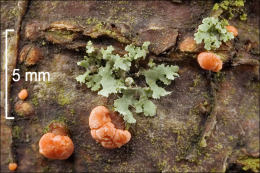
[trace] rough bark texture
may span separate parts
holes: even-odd
[[[10,76],[13,68],[20,69],[21,78],[20,82],[12,82],[9,96],[10,104],[10,116],[15,116],[15,120],[4,120],[4,67],[4,34],[1,37],[1,171],[6,172],[10,159],[15,161],[19,164],[17,172],[119,172],[175,172],[210,172],[241,171],[244,166],[252,166],[259,158],[259,22],[259,2],[255,0],[248,0],[246,7],[248,21],[231,20],[231,24],[238,28],[239,36],[233,41],[221,47],[217,52],[225,58],[223,70],[219,74],[206,72],[200,68],[196,61],[196,57],[199,51],[204,49],[199,47],[186,53],[179,49],[180,43],[188,37],[192,36],[203,18],[209,15],[214,4],[213,0],[201,1],[196,0],[184,1],[103,1],[99,2],[91,1],[30,1],[28,7],[19,5],[14,1],[1,1],[1,34],[5,29],[15,28],[17,35],[11,38],[15,40],[14,47],[10,48],[9,62],[13,62],[8,72]],[[156,61],[177,64],[180,68],[180,77],[167,88],[171,94],[159,100],[154,100],[158,108],[156,116],[152,118],[136,115],[137,123],[130,128],[132,135],[131,141],[120,149],[108,150],[103,148],[91,138],[88,122],[89,114],[92,108],[98,105],[105,105],[111,108],[113,99],[99,96],[85,87],[78,84],[74,78],[82,72],[76,63],[83,58],[86,44],[91,39],[96,47],[102,47],[113,44],[119,54],[124,54],[124,45],[131,43],[140,45],[145,41],[151,41],[150,57]],[[39,154],[38,142],[49,122],[59,118],[66,119],[75,147],[75,152],[68,160],[60,161],[55,161],[44,158]],[[15,51],[19,54],[23,47],[30,44],[40,48],[43,57],[36,65],[27,67],[22,63],[16,64],[17,58]],[[17,94],[23,88],[27,88],[29,96],[26,100],[34,106],[34,115],[27,117],[18,116],[14,111],[14,105],[18,101]],[[51,73],[51,82],[25,82],[25,71],[46,71]],[[23,10],[27,10],[24,16]],[[20,27],[19,20],[22,22]]]

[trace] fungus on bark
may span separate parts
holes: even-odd
[[[213,53],[209,52],[203,52],[199,54],[197,59],[200,66],[202,68],[206,70],[211,70],[209,71],[217,72],[221,70],[222,68],[222,64],[223,64],[221,59],[220,58],[220,57]]]
[[[119,148],[123,145],[129,142],[131,138],[131,135],[129,131],[116,128],[111,119],[110,115],[114,115],[112,116],[115,117],[115,113],[110,114],[109,110],[106,107],[102,106],[96,106],[91,112],[89,119],[89,125],[91,129],[91,133],[92,137],[104,147],[110,149]]]
[[[45,157],[51,159],[60,160],[64,160],[70,157],[72,154],[74,150],[74,145],[71,139],[68,135],[68,133],[67,129],[64,124],[58,122],[54,122],[49,125],[50,131],[42,136],[39,142],[39,152]]]

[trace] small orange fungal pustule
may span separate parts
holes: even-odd
[[[127,130],[117,129],[113,123],[112,122],[110,115],[115,116],[114,112],[110,114],[109,110],[106,107],[102,106],[96,106],[91,112],[89,119],[89,124],[91,131],[91,133],[92,137],[104,147],[110,149],[119,148],[123,145],[129,142],[131,138],[131,133]]]
[[[234,36],[234,37],[238,36],[238,31],[236,27],[229,25],[227,26],[226,27],[226,28],[228,32],[232,32]]]
[[[15,171],[16,170],[18,166],[17,163],[9,163],[8,168],[10,171]]]
[[[24,100],[28,97],[28,91],[26,89],[22,89],[18,94],[19,99]]]
[[[179,47],[180,51],[185,52],[192,52],[196,50],[197,49],[197,45],[193,37],[188,37],[186,38],[181,42]]]
[[[197,59],[200,66],[202,68],[206,70],[211,70],[209,71],[217,72],[221,70],[222,68],[223,63],[219,56],[216,55],[216,54],[209,52],[203,52],[199,54]]]
[[[34,109],[33,105],[29,102],[20,100],[21,101],[18,101],[15,105],[15,111],[18,115],[23,116],[29,116],[34,114]]]

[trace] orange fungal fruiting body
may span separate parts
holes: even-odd
[[[26,89],[22,89],[19,93],[18,96],[21,100],[25,100],[28,96],[28,93]]]
[[[116,131],[115,135],[113,139],[113,141],[117,147],[120,147],[126,143],[130,140],[131,136],[130,132],[127,130],[116,129]]]
[[[67,137],[67,130],[65,127],[65,125],[55,122],[51,124],[50,123],[49,129],[50,127],[50,132],[43,135],[40,140],[39,143],[39,152],[44,156],[47,158],[52,159],[60,160],[64,160],[70,157],[72,154],[74,150],[74,145],[72,141],[68,135]]]
[[[202,68],[206,70],[210,70],[214,72],[217,72],[221,70],[222,68],[222,64],[223,64],[221,59],[216,55],[214,53],[208,52],[203,52],[199,54],[197,59],[200,66]]]
[[[15,171],[16,170],[18,166],[17,163],[9,163],[8,167],[10,171]]]
[[[74,146],[72,141],[68,136],[56,135],[52,133],[45,133],[40,140],[39,145],[39,152],[47,158],[51,159],[64,160],[70,157],[74,150]]]
[[[184,39],[180,44],[179,49],[183,52],[192,52],[196,50],[197,46],[197,45],[193,37],[188,37]]]
[[[22,101],[21,100],[19,101],[15,104],[15,111],[18,115],[22,116],[26,116],[33,115],[34,113],[34,109],[31,103],[30,102]]]
[[[65,124],[61,122],[52,122],[49,126],[49,131],[54,134],[56,135],[67,136],[68,132],[68,130]]]
[[[234,37],[238,36],[238,32],[237,28],[234,27],[234,26],[228,25],[230,26],[226,26],[226,28],[228,32],[232,32],[234,36]]]
[[[111,122],[110,114],[108,109],[106,107],[102,106],[98,106],[92,110],[89,118],[89,125],[91,129],[95,129],[99,128],[105,124],[105,123],[110,122]]]
[[[92,111],[89,118],[89,125],[91,129],[91,133],[92,137],[104,147],[110,149],[119,148],[123,145],[129,142],[131,138],[131,133],[127,130],[117,129],[111,120],[109,111],[106,107],[102,106],[96,106]]]

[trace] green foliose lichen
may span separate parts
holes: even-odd
[[[260,170],[260,158],[242,158],[244,159],[240,159],[236,162],[242,165],[243,167],[242,169],[246,171],[250,170],[254,172],[259,172]]]
[[[165,90],[162,86],[158,85],[159,81],[165,85],[169,85],[175,78],[179,76],[177,73],[179,69],[178,66],[161,64],[157,65],[154,63],[148,63],[146,68],[139,66],[139,60],[145,60],[148,53],[149,42],[144,42],[140,48],[132,44],[125,47],[126,54],[122,56],[115,54],[113,46],[108,46],[106,49],[102,48],[98,50],[94,47],[92,42],[90,40],[86,47],[87,56],[85,56],[83,60],[77,63],[77,64],[86,70],[83,74],[76,77],[77,81],[84,84],[93,91],[96,91],[100,95],[107,97],[112,94],[117,94],[118,98],[114,102],[114,110],[118,112],[122,115],[124,120],[128,123],[135,123],[136,121],[130,109],[130,107],[134,108],[136,113],[142,113],[146,116],[154,116],[156,113],[156,105],[149,98],[158,99],[163,96],[169,95],[171,92]],[[137,86],[136,81],[140,76],[144,77],[146,83],[142,86]],[[139,71],[137,72],[130,72],[134,65]]]
[[[247,15],[244,8],[246,0],[222,0],[221,2],[217,3],[214,4],[213,9],[214,11],[221,10],[221,16],[225,17],[230,20],[234,17],[237,16],[239,16],[240,20],[247,20]]]
[[[211,17],[207,17],[202,20],[202,24],[200,26],[199,24],[198,30],[194,35],[194,39],[198,45],[199,44],[204,43],[204,48],[207,50],[215,50],[219,48],[223,42],[226,42],[230,40],[234,39],[234,35],[230,32],[227,31],[226,27],[228,24],[227,20],[220,20],[219,18]]]

